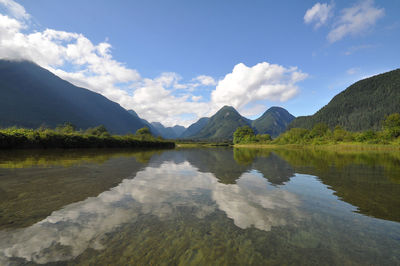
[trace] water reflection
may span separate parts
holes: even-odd
[[[400,153],[338,153],[313,150],[219,149],[190,149],[159,151],[122,152],[54,153],[49,151],[39,154],[17,155],[0,155],[0,265],[68,262],[87,265],[110,264],[183,264],[252,264],[256,265],[277,264],[309,264],[311,260],[317,264],[382,264],[395,265],[400,263],[400,191]]]
[[[357,212],[370,216],[383,219],[400,222],[400,152],[332,152],[317,150],[281,150],[274,150],[274,152],[293,166],[294,170],[298,173],[302,173],[316,176],[325,184],[333,190],[340,199],[357,207]]]
[[[299,199],[291,192],[271,188],[265,179],[256,173],[247,173],[241,176],[236,184],[227,184],[219,183],[213,174],[200,172],[188,162],[178,164],[166,162],[156,167],[149,167],[139,173],[132,179],[125,179],[120,185],[102,193],[97,197],[87,199],[81,202],[71,204],[58,211],[53,212],[49,217],[27,228],[0,232],[0,256],[4,262],[9,258],[20,258],[38,263],[44,263],[67,260],[75,258],[88,248],[97,249],[103,249],[101,242],[103,237],[125,223],[132,223],[141,215],[152,215],[162,220],[175,218],[178,208],[182,206],[189,208],[194,216],[201,219],[218,209],[226,213],[227,217],[232,218],[235,225],[243,229],[254,227],[261,230],[268,231],[274,226],[281,226],[289,224],[294,224],[303,217],[297,207],[300,203]],[[197,197],[211,195],[212,201],[201,201]]]
[[[55,211],[68,204],[80,201],[92,196],[96,196],[100,193],[119,184],[123,179],[145,167],[151,156],[163,152],[156,150],[111,150],[103,149],[97,150],[93,149],[76,151],[72,150],[42,150],[38,151],[30,150],[0,151],[0,229],[29,226],[43,219]]]
[[[104,163],[113,158],[118,158],[122,157],[129,158],[134,157],[138,162],[147,163],[151,157],[155,154],[164,152],[161,150],[150,149],[144,150],[114,149],[83,149],[73,150],[51,149],[49,150],[6,150],[0,151],[0,168],[12,169],[13,168],[44,167],[50,167],[59,166],[68,167],[90,163],[95,163],[99,164]]]
[[[238,178],[244,173],[252,170],[256,170],[262,173],[265,178],[271,183],[275,185],[281,185],[295,175],[293,168],[284,160],[275,154],[267,150],[241,149],[235,149],[233,153],[231,148],[218,148],[212,149],[208,148],[202,149],[197,148],[195,149],[183,149],[178,152],[174,151],[168,151],[154,156],[149,160],[150,164],[156,165],[166,161],[170,161],[176,163],[187,161],[201,172],[206,173],[213,173],[220,182],[226,184],[235,184]]]

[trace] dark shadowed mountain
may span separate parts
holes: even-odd
[[[36,128],[45,125],[50,127],[54,127],[65,122],[70,122],[80,128],[84,129],[89,127],[93,127],[103,124],[111,133],[123,134],[136,131],[136,130],[145,126],[143,122],[138,118],[133,116],[118,104],[109,100],[103,96],[99,94],[83,88],[77,87],[53,74],[45,69],[31,62],[25,61],[16,61],[0,60],[0,127],[6,127],[15,126],[31,128]]]
[[[241,116],[233,107],[229,106],[223,106],[217,113],[211,117],[208,122],[198,133],[190,138],[197,139],[210,139],[219,140],[228,139],[232,139],[234,131],[239,127],[252,124],[250,120],[246,118]]]
[[[325,123],[332,128],[339,125],[348,130],[355,131],[359,131],[371,129],[381,129],[381,122],[386,115],[400,111],[400,69],[388,72],[358,81],[334,97],[327,105],[311,116],[304,116],[296,118],[288,127],[312,128],[317,123]]]
[[[180,138],[187,138],[195,135],[200,132],[207,123],[209,122],[210,118],[206,117],[202,117],[204,118],[201,118],[196,122],[191,125],[181,134]]]
[[[186,129],[185,127],[177,125],[173,127],[164,127],[161,123],[157,122],[152,122],[151,125],[153,127],[158,131],[163,138],[168,139],[175,139],[180,137],[180,136]]]
[[[280,134],[285,131],[290,122],[296,118],[285,109],[280,107],[271,107],[260,117],[252,122],[251,125],[253,127],[257,134],[268,134],[272,136],[272,137],[276,137]]]

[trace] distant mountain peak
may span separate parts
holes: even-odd
[[[231,106],[224,106],[219,110],[211,117],[207,123],[198,133],[193,136],[193,138],[204,139],[224,140],[233,138],[233,133],[237,128],[242,126],[249,125],[249,120],[243,117]]]
[[[181,135],[186,129],[185,127],[178,125],[176,125],[172,127],[165,127],[162,123],[158,122],[152,122],[151,125],[158,130],[158,131],[163,138],[170,139],[175,139],[180,137]]]
[[[288,111],[281,107],[274,106],[270,108],[258,119],[253,121],[241,116],[239,112],[232,106],[225,105],[209,118],[202,118],[188,128],[182,135],[183,138],[224,140],[231,139],[235,130],[239,127],[247,125],[253,127],[258,134],[269,134],[275,137],[284,131],[286,127],[294,118]]]
[[[281,133],[285,131],[287,127],[295,118],[294,116],[289,113],[286,109],[277,106],[273,106],[264,112],[263,115],[258,118],[250,123],[255,130],[257,134],[268,134],[274,137],[278,136]]]
[[[234,107],[226,105],[224,106],[220,109],[219,110],[218,112],[227,112],[232,111],[237,112],[237,111]]]

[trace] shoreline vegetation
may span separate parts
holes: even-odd
[[[295,149],[320,149],[341,151],[352,150],[361,150],[400,151],[400,113],[395,113],[385,117],[382,123],[382,130],[378,131],[369,130],[361,132],[351,132],[337,125],[333,130],[323,123],[316,123],[312,129],[296,128],[291,128],[273,140],[269,134],[256,134],[251,127],[245,126],[237,128],[233,135],[233,141],[187,140],[165,140],[160,137],[154,137],[147,127],[139,129],[135,134],[119,135],[111,135],[103,125],[83,130],[77,130],[75,126],[68,122],[53,129],[42,127],[35,129],[18,128],[14,127],[4,129],[0,129],[0,149],[38,149],[59,148],[64,149],[87,148],[168,148],[215,147],[230,146],[248,148],[265,148],[274,149],[278,148]]]
[[[358,143],[354,143],[347,143],[325,144],[259,144],[255,143],[245,144],[234,144],[233,147],[236,148],[264,149],[268,149],[272,150],[276,149],[297,150],[323,150],[336,152],[357,151],[389,151],[387,152],[396,151],[400,151],[400,144],[374,144]]]
[[[148,128],[142,128],[137,130],[135,134],[128,134],[123,136],[117,135],[111,135],[104,126],[100,126],[78,131],[75,126],[70,123],[66,123],[55,128],[51,129],[42,127],[37,129],[18,128],[14,127],[4,129],[0,129],[0,149],[48,149],[59,148],[63,149],[92,148],[175,148],[175,142],[153,137]]]
[[[355,132],[347,131],[340,126],[336,126],[333,130],[323,123],[318,123],[310,130],[302,128],[292,128],[283,133],[273,140],[268,134],[260,135],[256,135],[252,128],[246,126],[238,128],[234,134],[233,141],[234,147],[279,148],[277,147],[294,148],[319,148],[333,150],[400,150],[400,113],[395,113],[387,116],[382,123],[382,130],[378,131],[369,130],[361,132]]]

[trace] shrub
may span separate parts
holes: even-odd
[[[386,116],[386,117],[383,123],[383,127],[386,132],[387,132],[388,136],[392,138],[396,138],[400,136],[400,114],[398,113],[393,113],[393,114]]]
[[[253,141],[255,141],[255,134],[253,129],[248,126],[245,126],[237,128],[233,135],[233,141],[235,144],[242,143],[247,143]]]

